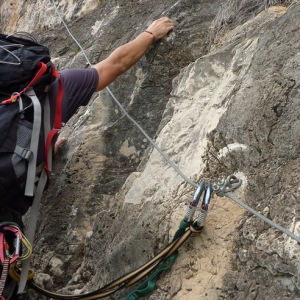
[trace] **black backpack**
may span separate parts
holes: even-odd
[[[25,202],[25,208],[33,204],[28,228],[29,242],[33,243],[38,208],[41,196],[47,182],[47,172],[51,170],[52,146],[55,137],[61,128],[61,123],[63,88],[57,71],[51,62],[48,48],[32,40],[13,35],[0,34],[0,234],[7,235],[4,224],[8,221],[17,222],[21,230],[20,217],[16,218],[12,217],[17,206],[23,207],[21,201]],[[54,116],[54,120],[50,121],[50,105],[47,91],[55,79],[59,79],[59,86]],[[13,243],[9,251],[12,255],[16,249]],[[0,254],[5,248],[0,245]],[[22,215],[27,209],[18,212]],[[0,300],[2,295],[1,286],[0,287]],[[2,278],[6,274],[1,274],[0,283]],[[15,299],[11,295],[9,299]]]

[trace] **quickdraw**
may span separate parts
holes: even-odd
[[[32,248],[30,244],[19,228],[16,224],[9,223],[9,225],[1,225],[4,223],[0,223],[0,260],[2,264],[7,256],[10,260],[10,264],[14,263],[16,260],[21,261],[26,259],[29,258],[32,253]],[[5,238],[5,236],[8,232],[12,232],[15,236],[15,238],[13,244],[14,251],[10,254],[9,249],[10,248]],[[20,256],[21,244],[21,242],[24,245],[23,250],[24,254]],[[24,251],[25,248],[28,251]]]
[[[239,180],[233,175],[229,175],[225,181],[219,180],[217,185],[206,184],[204,181],[200,183],[188,207],[184,217],[180,223],[179,228],[175,234],[171,243],[146,264],[134,271],[93,292],[81,295],[64,295],[48,291],[36,285],[33,279],[34,273],[32,269],[27,279],[27,285],[41,294],[56,299],[68,299],[77,300],[82,299],[88,300],[99,299],[110,295],[123,288],[129,287],[141,280],[145,276],[153,272],[145,282],[144,282],[123,300],[135,300],[149,294],[154,290],[156,281],[160,273],[170,269],[175,260],[178,255],[178,249],[188,238],[193,233],[199,233],[203,230],[208,212],[212,194],[214,192],[218,195],[238,188],[241,184],[241,180]],[[6,253],[0,256],[0,260],[9,260],[9,264],[17,260],[25,259],[29,257],[31,253],[31,247],[28,247],[25,237],[16,226],[9,224],[4,224],[0,233],[0,248],[4,243],[4,235],[3,231],[7,230],[15,233],[15,251],[12,253],[5,252],[3,245],[1,253]],[[21,270],[14,263],[9,270],[9,274],[15,281],[19,282]],[[26,253],[22,256],[18,255],[21,241],[27,249]],[[199,209],[198,217],[194,219],[194,216],[197,209]],[[199,207],[199,205],[202,194],[204,196]],[[0,290],[1,288],[1,278],[0,280]]]

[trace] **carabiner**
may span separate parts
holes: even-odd
[[[201,206],[199,214],[197,220],[196,224],[195,224],[198,229],[200,229],[205,226],[204,225],[206,218],[210,201],[211,200],[212,190],[212,185],[210,184],[208,184],[206,188],[206,189]]]
[[[15,246],[14,256],[18,255],[19,257],[20,251],[21,239],[20,235],[16,235],[16,238],[14,240],[14,248]]]
[[[197,207],[199,202],[199,200],[202,194],[205,189],[205,182],[201,182],[198,187],[194,195],[193,199],[190,203],[187,209],[184,219],[184,221],[189,222],[191,222],[195,213]]]
[[[20,233],[19,228],[13,225],[9,224],[7,226],[4,222],[5,225],[2,227],[3,233],[1,230],[0,233],[0,260],[3,264],[5,257],[9,258],[9,262],[12,263],[16,261],[19,258],[20,254],[20,247],[22,236],[21,231]],[[14,244],[14,252],[11,254],[9,251],[9,246],[5,238],[5,231],[10,231],[15,235]]]

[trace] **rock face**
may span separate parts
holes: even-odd
[[[143,128],[159,147],[190,180],[215,183],[217,178],[235,174],[243,180],[243,186],[233,194],[263,215],[298,235],[300,220],[298,216],[300,132],[299,99],[300,76],[299,1],[202,1],[198,0],[174,1],[106,1],[87,0],[83,1],[61,1],[58,6],[70,29],[83,47],[92,64],[105,58],[112,50],[137,36],[154,19],[167,14],[174,22],[176,29],[163,40],[152,46],[139,63],[109,87],[126,110]],[[39,284],[51,290],[69,293],[90,292],[144,264],[170,242],[195,192],[195,187],[186,182],[149,143],[142,133],[120,111],[106,89],[105,90],[95,96],[88,106],[80,109],[65,127],[62,134],[68,137],[68,142],[59,150],[51,177],[51,185],[43,199],[32,264]],[[296,241],[258,219],[230,200],[214,195],[203,232],[199,235],[195,234],[181,247],[179,256],[171,270],[162,276],[155,291],[147,298],[161,300],[230,299],[300,299],[299,291],[300,249]],[[0,1],[1,13],[0,30],[6,33],[24,30],[34,33],[43,43],[49,46],[54,61],[59,68],[87,67],[84,55],[62,26],[50,1],[12,1]],[[132,289],[107,298],[122,298]],[[30,294],[30,299],[44,299],[36,294]]]

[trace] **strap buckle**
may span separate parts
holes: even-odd
[[[33,158],[33,152],[25,148],[23,148],[21,153],[20,154],[21,157],[26,160],[29,161]]]

